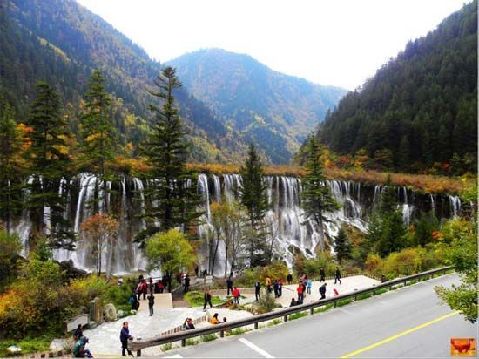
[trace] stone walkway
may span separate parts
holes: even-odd
[[[334,284],[334,280],[326,280],[327,285],[326,298],[334,297],[334,292],[333,290],[335,287],[340,295],[351,293],[358,290],[374,286],[380,283],[380,282],[363,275],[352,276],[343,278],[341,283]],[[284,307],[289,307],[293,296],[297,301],[297,291],[298,283],[293,285],[287,285],[283,286],[282,295],[277,301],[279,303]],[[304,303],[309,303],[320,299],[319,287],[325,282],[313,281],[311,292],[311,295],[305,294]]]
[[[95,329],[85,330],[84,334],[90,339],[88,346],[95,357],[109,357],[121,355],[121,344],[119,340],[119,335],[123,321],[129,321],[130,334],[137,338],[148,339],[175,327],[182,325],[187,317],[195,319],[199,318],[205,314],[202,308],[159,308],[160,302],[155,303],[154,316],[149,316],[147,301],[140,300],[140,313],[123,318],[116,322],[104,323]],[[334,280],[327,280],[327,298],[333,296],[333,288],[337,289],[340,294],[350,293],[360,289],[376,285],[380,282],[365,276],[359,275],[344,278],[341,284],[334,285]],[[225,316],[228,322],[243,319],[252,316],[250,312],[218,308],[208,308],[208,315],[218,313],[221,321]],[[296,285],[287,285],[283,287],[282,297],[277,300],[283,307],[288,307],[293,297],[297,298]],[[312,294],[305,297],[305,304],[319,299],[319,286],[323,283],[313,281]],[[149,356],[156,356],[160,354],[160,347],[154,347],[142,351],[142,355]],[[255,296],[247,295],[247,299],[242,301],[243,303],[253,301]],[[211,324],[201,323],[195,326],[201,328]]]

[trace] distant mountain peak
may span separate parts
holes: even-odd
[[[316,85],[304,79],[291,76],[275,71],[250,56],[216,48],[209,48],[190,52],[166,63],[177,67],[177,73],[181,81],[192,95],[209,105],[224,118],[231,122],[235,130],[240,131],[248,141],[255,142],[274,163],[288,163],[302,141],[324,117],[327,111],[335,106],[346,91],[336,87]]]

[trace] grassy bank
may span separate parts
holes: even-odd
[[[401,173],[388,173],[372,171],[352,171],[335,168],[330,168],[325,170],[326,177],[330,179],[350,180],[363,183],[374,185],[387,183],[389,175],[394,186],[404,186],[427,193],[459,193],[466,187],[471,185],[475,182],[475,178],[469,178],[451,177],[421,174]],[[198,172],[217,174],[239,173],[240,166],[227,164],[192,164],[187,165],[189,168]],[[276,166],[264,166],[265,175],[270,175],[291,176],[300,177],[304,175],[305,171],[304,167],[298,166]]]

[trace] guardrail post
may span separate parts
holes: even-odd
[[[186,339],[182,339],[181,342],[181,346],[184,347],[186,346]]]
[[[138,349],[137,352],[137,357],[140,357],[141,355],[141,349]]]
[[[407,280],[404,280],[404,286],[408,285],[407,284]]]
[[[314,308],[312,308],[314,307],[310,308],[310,315],[313,315],[314,313]]]
[[[254,324],[254,329],[258,329],[259,328],[259,324],[260,323],[256,322]]]
[[[284,315],[284,319],[283,317],[284,321],[284,322],[288,322],[288,315]]]
[[[338,307],[337,306],[337,301],[335,300],[334,299],[333,304],[334,308]]]
[[[354,297],[354,301],[357,301],[357,295],[355,293]]]
[[[224,330],[221,330],[220,333],[220,337],[223,338],[224,336],[224,332],[225,334]]]

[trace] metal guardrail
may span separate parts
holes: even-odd
[[[220,333],[220,337],[224,337],[225,332],[248,325],[254,325],[254,329],[259,329],[259,323],[268,321],[282,317],[286,323],[289,315],[309,310],[310,314],[314,314],[314,309],[330,304],[336,307],[338,302],[347,299],[352,299],[356,302],[358,295],[377,291],[383,288],[389,288],[401,284],[406,285],[408,281],[413,281],[425,277],[429,280],[434,275],[446,272],[454,267],[449,266],[431,270],[381,283],[376,286],[358,290],[352,293],[337,296],[330,298],[279,310],[272,312],[254,316],[246,319],[218,324],[211,327],[191,330],[186,330],[182,332],[169,335],[158,336],[145,341],[129,341],[128,348],[137,352],[137,356],[141,356],[141,350],[146,348],[174,342],[181,341],[181,346],[186,346],[186,339],[204,335]]]

